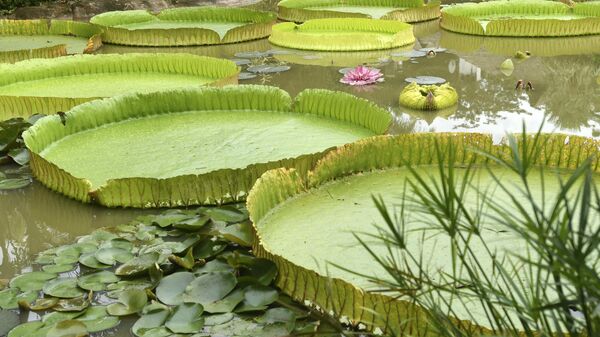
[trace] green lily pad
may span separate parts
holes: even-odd
[[[208,259],[217,255],[223,251],[228,245],[228,243],[224,241],[217,240],[210,238],[206,238],[198,243],[193,249],[194,257],[197,259]]]
[[[173,225],[174,228],[186,230],[191,231],[196,231],[208,224],[211,219],[209,216],[199,216],[199,215],[190,218],[175,222]]]
[[[207,303],[203,305],[206,312],[211,313],[228,313],[233,312],[236,307],[244,300],[244,291],[241,289],[236,289],[224,298],[220,300],[211,303]]]
[[[250,223],[246,222],[242,222],[225,227],[221,232],[224,238],[230,241],[238,244],[242,246],[248,247],[252,246],[253,239],[252,232],[252,228]]]
[[[197,275],[213,272],[228,272],[233,273],[235,269],[228,264],[220,260],[216,259],[206,263],[204,266],[198,268],[193,272]]]
[[[266,286],[258,285],[253,285],[246,288],[245,293],[245,304],[254,307],[260,307],[267,306],[274,302],[278,299],[278,292],[274,289]]]
[[[183,213],[180,211],[177,210],[173,211],[168,211],[162,214],[155,216],[152,220],[152,224],[157,225],[161,227],[165,227],[173,225],[175,223],[182,222],[194,218],[194,214]]]
[[[163,278],[160,282],[156,289],[156,297],[163,303],[169,305],[178,305],[183,303],[184,295],[188,286],[191,282],[195,280],[195,276],[191,273],[187,272],[178,272]]]
[[[218,325],[226,323],[230,321],[234,318],[234,314],[230,313],[222,313],[224,314],[206,315],[204,319],[204,325],[207,326],[211,326]]]
[[[291,68],[290,66],[282,65],[268,65],[264,64],[266,65],[259,65],[251,66],[247,68],[247,71],[251,73],[261,74],[276,73],[284,72],[290,70]]]
[[[44,265],[42,268],[43,271],[50,273],[61,273],[71,271],[75,268],[75,266],[71,264],[62,264],[58,265],[54,264],[47,264],[49,265]]]
[[[121,276],[129,276],[138,274],[146,271],[156,263],[158,262],[159,258],[159,254],[155,252],[150,252],[152,253],[143,254],[128,261],[121,265],[116,269],[115,274]]]
[[[53,327],[48,330],[46,337],[74,337],[87,336],[88,332],[86,326],[81,322],[77,320],[67,320],[56,323]]]
[[[121,292],[118,299],[119,303],[115,303],[107,306],[107,311],[110,315],[117,316],[125,316],[133,314],[141,311],[147,302],[148,298],[147,297],[146,291],[137,289],[132,289]]]
[[[8,156],[12,158],[15,163],[22,166],[22,165],[26,165],[29,161],[29,153],[26,148],[17,148],[13,149],[8,152]]]
[[[195,333],[200,331],[204,325],[204,318],[202,317],[203,309],[201,304],[184,303],[176,307],[174,311],[165,324],[168,329],[175,333]]]
[[[40,321],[32,321],[17,326],[8,333],[7,337],[44,337],[49,329],[50,328],[44,328],[44,324]]]
[[[106,290],[106,284],[118,282],[121,279],[113,273],[108,271],[101,271],[95,273],[89,274],[79,277],[77,283],[79,287],[87,290],[98,291]]]
[[[42,322],[47,326],[51,326],[61,321],[70,320],[74,319],[82,315],[82,312],[52,312],[47,314],[42,317]]]
[[[92,333],[101,331],[113,328],[120,324],[120,321],[118,317],[110,316],[108,314],[105,306],[94,306],[87,309],[83,315],[77,317],[77,320],[81,322],[85,325],[88,332]]]
[[[224,272],[210,272],[212,273],[201,274],[188,285],[183,296],[184,301],[202,304],[211,303],[222,299],[234,289],[237,283],[236,277],[232,273]]]
[[[267,324],[284,323],[286,326],[289,332],[293,331],[295,326],[296,318],[296,314],[292,310],[285,308],[273,308],[266,311],[264,315],[256,321],[258,321]]]
[[[201,209],[203,213],[209,216],[216,221],[223,221],[232,223],[236,222],[240,222],[244,221],[248,219],[248,214],[235,207],[231,206],[222,206],[215,208],[205,208]]]
[[[100,244],[98,248],[102,249],[103,248],[115,248],[130,252],[134,249],[134,245],[129,241],[124,239],[118,238],[117,238],[107,241],[106,241]]]
[[[32,182],[30,178],[6,178],[8,179],[4,179],[0,180],[0,190],[13,190],[23,188],[27,186]]]
[[[43,287],[43,292],[48,295],[60,298],[74,298],[82,296],[85,292],[77,286],[77,279],[73,278],[59,278],[47,282]]]
[[[100,248],[95,253],[95,257],[97,261],[103,264],[109,265],[113,265],[117,263],[117,262],[124,263],[134,258],[133,254],[129,251],[119,248]]]
[[[169,261],[183,268],[188,270],[192,270],[195,264],[195,261],[192,248],[190,248],[187,253],[184,257],[180,257],[175,255],[171,255],[169,258]]]
[[[96,269],[102,269],[109,268],[112,266],[101,263],[96,259],[95,254],[96,253],[86,253],[81,255],[79,259],[79,263],[89,268]]]
[[[34,291],[41,290],[46,282],[53,279],[57,277],[57,275],[53,273],[44,272],[40,271],[34,271],[17,276],[10,281],[10,287],[19,289],[22,291]]]
[[[146,332],[163,326],[167,319],[171,314],[169,310],[155,310],[141,316],[132,327],[132,331],[136,336],[141,337],[146,336]],[[150,333],[147,335],[155,335],[156,331],[154,333]],[[168,330],[166,336],[170,335]]]
[[[18,314],[12,311],[4,310],[0,310],[0,336],[6,336],[8,332],[21,323]]]

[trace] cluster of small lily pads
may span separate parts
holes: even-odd
[[[0,190],[10,190],[22,188],[29,185],[32,181],[30,172],[28,167],[29,159],[29,155],[27,150],[21,137],[22,133],[39,120],[43,115],[38,114],[32,116],[26,120],[22,118],[14,118],[3,121],[0,121],[0,165],[6,165],[4,170],[0,171]],[[7,164],[13,164],[10,168]]]
[[[246,80],[253,79],[261,75],[264,82],[267,81],[270,74],[281,73],[289,70],[292,68],[283,62],[278,61],[273,58],[274,55],[286,53],[291,53],[283,50],[269,50],[263,52],[259,51],[243,52],[236,53],[234,59],[231,59],[239,66],[247,68],[239,74],[239,80]]]
[[[278,270],[271,261],[255,257],[249,253],[252,237],[247,212],[241,205],[214,208],[201,208],[194,210],[169,210],[157,215],[142,216],[127,224],[99,229],[78,239],[76,243],[49,249],[37,255],[33,271],[24,273],[2,283],[5,289],[0,291],[0,335],[8,333],[8,337],[54,337],[81,336],[116,328],[124,317],[139,317],[132,328],[133,335],[141,337],[192,336],[283,336],[292,333],[310,334],[318,330],[319,322],[311,318],[306,310],[281,295],[272,285]],[[18,325],[19,317],[16,310],[41,312],[41,319]]]

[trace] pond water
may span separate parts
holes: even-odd
[[[417,41],[414,47],[407,49],[441,48],[434,57],[408,57],[401,51],[391,51],[345,54],[302,52],[277,52],[266,55],[259,53],[275,49],[265,40],[222,46],[186,48],[135,48],[105,45],[98,53],[155,52],[182,52],[235,59],[240,63],[263,64],[279,64],[284,62],[292,68],[282,73],[259,74],[251,79],[239,81],[242,84],[266,84],[280,87],[294,95],[307,88],[323,88],[348,92],[371,100],[390,110],[395,115],[395,125],[390,133],[429,132],[481,132],[499,134],[521,131],[523,121],[529,130],[537,130],[543,123],[543,130],[600,138],[600,41],[600,37],[585,37],[552,39],[490,38],[467,36],[441,31],[436,21],[415,25]],[[87,234],[95,228],[127,222],[143,211],[136,210],[108,209],[79,203],[51,191],[35,183],[22,190],[0,192],[0,279],[7,279],[29,266],[33,255],[49,247],[71,242],[78,236]],[[411,111],[399,106],[398,97],[408,77],[435,76],[445,78],[457,91],[461,100],[456,108],[436,113]],[[365,63],[381,68],[386,81],[377,85],[357,88],[338,83],[341,77],[340,69]],[[531,58],[516,62],[512,72],[501,72],[499,64],[519,51],[531,51]],[[514,90],[518,80],[532,83],[534,90]]]

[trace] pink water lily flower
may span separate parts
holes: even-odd
[[[361,65],[345,73],[344,77],[339,82],[353,86],[360,86],[373,84],[385,81],[384,80],[383,75],[379,69],[366,67]]]

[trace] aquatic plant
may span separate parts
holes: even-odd
[[[77,105],[94,99],[108,97],[129,92],[151,92],[171,88],[178,88],[192,86],[236,84],[239,70],[235,63],[228,60],[185,54],[171,54],[165,53],[153,54],[133,53],[125,55],[80,55],[50,59],[40,59],[23,61],[13,65],[0,66],[0,118],[27,116],[34,114],[53,114],[59,112],[64,112]]]
[[[266,172],[251,190],[247,203],[255,234],[254,252],[260,257],[274,261],[280,271],[276,284],[294,299],[309,302],[338,317],[398,336],[459,336],[502,335],[502,328],[525,331],[533,335],[543,322],[560,331],[553,316],[568,318],[567,312],[553,294],[562,283],[569,295],[567,301],[578,297],[597,298],[591,288],[585,295],[574,292],[584,282],[599,275],[594,267],[599,239],[578,241],[584,235],[598,236],[597,217],[590,208],[563,208],[570,199],[564,189],[582,187],[587,196],[574,197],[573,201],[596,198],[593,186],[576,183],[576,179],[559,173],[591,178],[598,169],[598,141],[571,136],[569,141],[562,135],[523,136],[506,144],[494,144],[490,136],[475,134],[413,134],[394,137],[377,137],[344,146],[323,158],[308,175],[288,168]],[[530,269],[535,263],[523,266],[521,259],[549,259],[554,252],[535,249],[541,241],[556,250],[574,246],[568,261],[552,259],[551,268],[564,268],[565,276],[576,251],[582,253],[578,272],[556,282],[550,269]],[[407,217],[403,227],[380,225],[382,207],[373,206],[373,194],[381,205],[395,205],[389,213],[384,213],[384,223],[395,223]],[[568,229],[579,217],[568,217],[583,209],[581,231]],[[524,193],[536,202],[534,210],[519,197]],[[489,287],[479,288],[470,282],[476,277],[486,282]],[[542,209],[556,201],[560,206],[548,214]],[[525,250],[526,237],[532,238],[533,249]],[[408,250],[414,259],[404,260],[402,253]],[[522,183],[519,177],[528,173],[531,180]],[[576,309],[590,314],[590,305]],[[525,226],[517,228],[507,223],[521,224]],[[560,227],[547,227],[553,223],[561,223]],[[561,233],[571,239],[561,241]]]
[[[436,19],[440,16],[440,1],[434,1],[426,3],[422,0],[353,0],[349,1],[339,0],[281,0],[278,5],[278,14],[280,19],[295,22],[303,22],[314,19],[333,18],[367,18],[391,20],[395,20],[405,22],[418,22]]]
[[[282,47],[306,50],[331,51],[360,51],[390,49],[413,44],[415,40],[411,25],[401,22],[369,19],[351,18],[342,18],[340,19],[316,19],[307,21],[299,25],[291,22],[280,23],[273,26],[272,35],[268,38],[271,43]]]
[[[66,114],[66,122],[64,126],[59,116],[49,116],[41,120],[24,134],[25,142],[32,156],[31,167],[37,179],[49,188],[81,201],[93,202],[112,207],[163,207],[202,204],[219,204],[244,200],[247,192],[261,174],[270,169],[281,167],[293,167],[305,172],[322,156],[335,147],[363,138],[384,133],[392,122],[389,112],[368,101],[345,93],[314,89],[301,92],[294,100],[284,91],[275,87],[251,86],[230,86],[225,88],[199,88],[122,96],[78,106]]]
[[[346,84],[353,86],[358,86],[369,85],[382,82],[384,81],[384,76],[379,69],[366,67],[367,66],[359,66],[346,72],[340,82]]]
[[[100,29],[88,23],[62,20],[0,20],[0,42],[4,45],[0,49],[0,63],[12,63],[32,58],[53,58],[70,54],[92,53],[101,47]]]
[[[577,3],[572,7],[557,1],[533,0],[512,1],[508,0],[498,0],[488,2],[455,4],[442,10],[441,27],[451,31],[467,34],[493,36],[526,36],[530,37],[565,36],[600,34],[600,2],[596,1]]]
[[[137,46],[182,46],[209,45],[233,43],[258,39],[269,36],[271,32],[271,26],[276,22],[276,14],[268,12],[264,12],[241,8],[232,8],[204,6],[200,7],[178,8],[166,9],[156,15],[144,10],[120,11],[103,13],[93,17],[90,22],[102,28],[102,38],[108,43]]]
[[[414,82],[405,87],[402,91],[399,97],[400,104],[411,109],[422,110],[439,110],[448,108],[457,104],[458,102],[458,95],[455,89],[447,83],[440,85],[420,85]]]
[[[276,337],[291,334],[309,334],[334,328],[327,320],[295,303],[276,290],[272,283],[278,272],[272,262],[252,256],[249,251],[252,238],[246,212],[242,205],[217,208],[201,208],[193,210],[168,210],[156,215],[141,216],[130,222],[113,227],[100,228],[70,244],[51,248],[40,253],[33,263],[36,271],[21,273],[0,288],[0,315],[3,319],[2,329],[11,337],[85,335],[117,328],[123,319],[137,318],[130,331],[137,337],[164,336],[176,333],[208,335],[237,334],[247,336]],[[41,316],[23,324],[9,318],[16,314],[9,310],[17,310],[21,313],[36,312]]]

